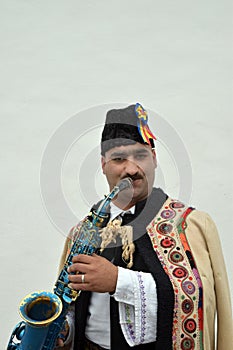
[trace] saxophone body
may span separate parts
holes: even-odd
[[[44,291],[36,291],[26,296],[21,302],[19,306],[19,312],[23,321],[17,324],[12,333],[6,350],[54,350],[57,338],[63,329],[70,304],[79,296],[80,292],[72,289],[68,286],[69,282],[68,275],[68,267],[72,264],[72,260],[75,255],[84,254],[92,255],[93,253],[97,252],[101,244],[101,239],[98,230],[104,227],[109,218],[108,209],[111,200],[115,198],[119,192],[131,187],[132,182],[130,178],[125,178],[119,182],[100,204],[97,210],[93,212],[83,221],[77,236],[72,245],[70,252],[54,286],[53,293]]]

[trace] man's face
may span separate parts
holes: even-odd
[[[130,177],[133,181],[133,190],[132,199],[130,205],[133,205],[137,202],[144,199],[151,193],[154,181],[155,173],[155,169],[157,165],[155,152],[151,148],[150,146],[138,143],[134,143],[136,144],[123,146],[115,147],[106,152],[104,157],[102,157],[102,166],[103,172],[106,176],[107,180],[109,184],[110,190],[123,178]]]

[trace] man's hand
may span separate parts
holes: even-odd
[[[116,288],[118,273],[118,268],[110,262],[105,258],[95,254],[91,255],[88,255],[81,254],[76,256],[72,259],[73,264],[69,267],[68,272],[73,274],[69,274],[70,286],[72,289],[79,290],[85,290],[95,292],[108,292],[113,293]]]
[[[56,344],[56,349],[62,347],[60,348],[64,347],[64,341],[62,339],[58,338]]]
[[[56,349],[61,347],[62,349],[65,345],[64,344],[65,340],[63,339],[66,339],[68,335],[69,331],[69,326],[67,321],[65,321],[61,332],[60,331],[60,336],[62,335],[61,339],[59,336],[56,342]]]

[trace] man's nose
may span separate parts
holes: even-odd
[[[136,175],[134,174],[138,173],[139,169],[138,165],[133,161],[128,159],[125,164],[125,169],[124,169],[127,174],[132,175]]]

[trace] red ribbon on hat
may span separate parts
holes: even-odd
[[[148,125],[148,116],[147,111],[143,108],[141,104],[137,103],[135,106],[135,112],[138,118],[137,124],[139,133],[141,136],[144,142],[150,145],[150,139],[152,139],[156,140],[156,138],[152,132],[151,131]]]

